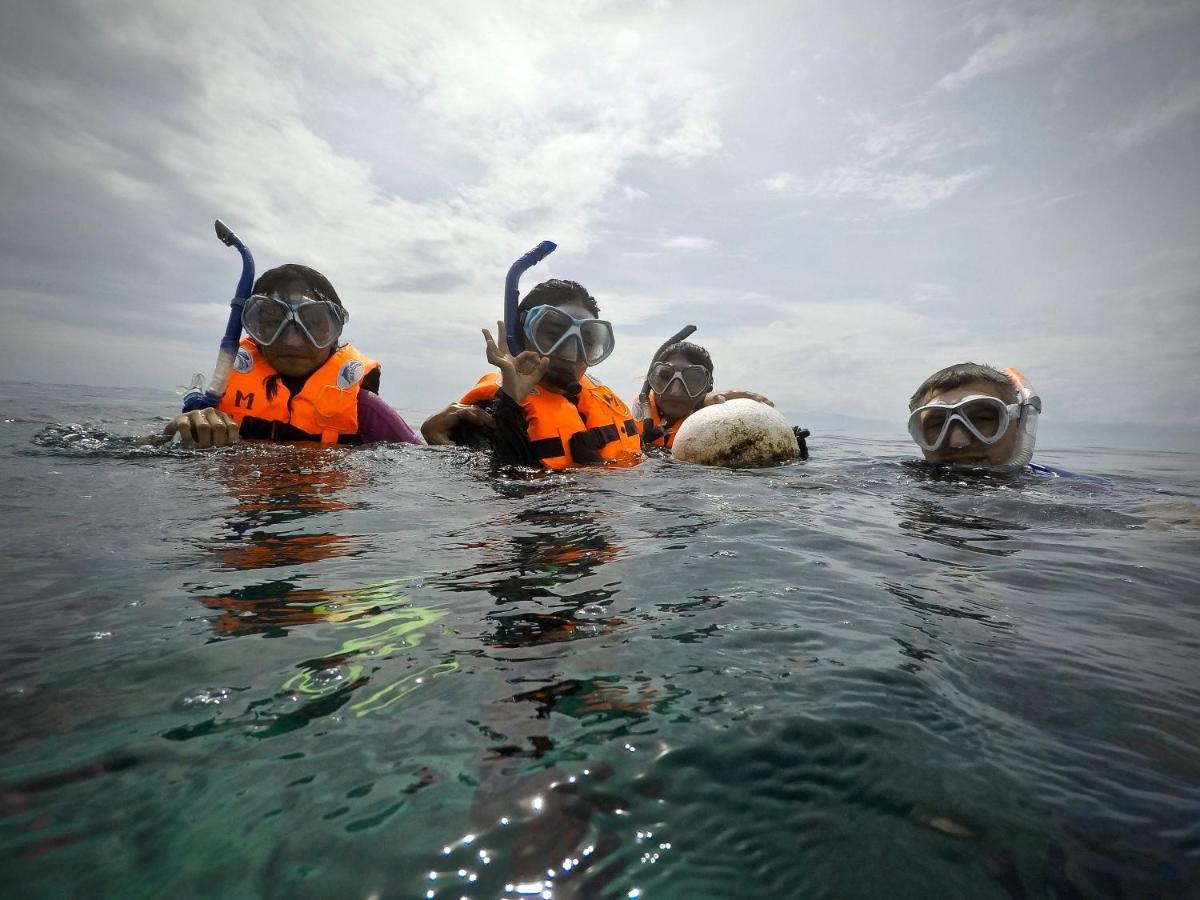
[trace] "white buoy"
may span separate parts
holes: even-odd
[[[799,451],[798,443],[792,428],[780,412],[767,405],[750,399],[735,399],[703,408],[688,417],[679,428],[672,447],[672,454],[675,459],[698,464],[735,468],[771,466],[796,457]]]

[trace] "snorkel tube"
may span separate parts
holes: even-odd
[[[218,406],[224,393],[237,352],[242,330],[242,309],[252,289],[255,272],[255,264],[252,255],[240,238],[218,218],[214,224],[217,237],[226,245],[237,249],[242,259],[242,270],[235,294],[230,303],[231,310],[224,335],[221,340],[217,360],[212,377],[206,390],[202,374],[194,376],[191,387],[184,397],[183,412]]]
[[[519,280],[524,272],[540,262],[558,247],[553,241],[545,240],[516,260],[509,269],[505,281],[504,306],[504,318],[506,338],[509,351],[514,356],[522,352],[523,344],[519,331],[519,318],[517,310],[519,302]]]
[[[696,331],[697,327],[693,325],[687,325],[675,334],[660,346],[652,357],[647,369],[647,376],[643,383],[639,397],[639,403],[642,409],[648,409],[650,387],[649,376],[650,371],[669,346],[684,340]]]
[[[1009,464],[1020,467],[1028,465],[1033,457],[1038,421],[1042,406],[1041,400],[1026,377],[1016,369],[1011,367],[1001,370],[1017,391],[1018,403],[1021,408],[1018,426],[1019,430],[1013,457]]]

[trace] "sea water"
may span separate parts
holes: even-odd
[[[519,477],[496,475],[481,456],[456,449],[392,446],[348,450],[249,445],[209,452],[139,448],[132,437],[161,429],[172,394],[0,385],[4,550],[0,565],[0,864],[5,896],[218,897],[1200,897],[1200,459],[1194,454],[1047,448],[1037,459],[1105,477],[1103,482],[927,471],[905,441],[813,435],[809,462],[736,473],[653,459],[635,469]]]

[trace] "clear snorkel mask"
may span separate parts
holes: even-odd
[[[590,366],[596,366],[611,354],[615,346],[612,326],[608,321],[592,318],[576,319],[557,307],[546,305],[531,308],[526,315],[523,328],[526,348],[535,350],[540,354],[571,362],[583,360]]]
[[[1009,404],[995,396],[980,394],[970,395],[953,404],[938,402],[927,404],[913,411],[910,416],[908,430],[915,443],[925,451],[936,451],[943,446],[955,424],[959,425],[979,443],[989,447],[1003,440],[1011,428],[1016,427],[1018,431],[1013,447],[1013,456],[1002,464],[1022,467],[1029,463],[1033,456],[1041,400],[1025,377],[1017,369],[1009,368],[1002,372],[1017,391],[1016,402]]]
[[[323,349],[335,343],[340,336],[344,325],[348,318],[348,313],[339,305],[327,300],[303,297],[296,303],[274,295],[254,294],[246,300],[242,312],[243,329],[261,346],[269,346],[279,339],[289,324],[293,324],[314,347]]]

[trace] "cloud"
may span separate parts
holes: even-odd
[[[1195,115],[1200,109],[1200,80],[1188,73],[1183,73],[1171,85],[1147,95],[1131,114],[1092,135],[1093,139],[1105,144],[1117,152],[1124,152],[1149,141]]]
[[[789,171],[779,172],[757,182],[760,189],[783,196],[835,199],[857,198],[874,201],[880,213],[914,213],[946,200],[986,174],[990,167],[981,165],[964,168],[953,163],[954,156],[986,144],[982,137],[951,138],[922,119],[907,118],[885,121],[871,113],[847,116],[842,123],[850,129],[848,160],[828,167],[813,177],[806,178]]]
[[[7,175],[5,206],[28,212],[21,229],[7,229],[3,246],[6,289],[50,286],[42,310],[66,318],[80,301],[101,293],[151,330],[193,321],[180,313],[203,303],[214,321],[237,266],[211,236],[211,220],[220,214],[249,241],[262,269],[287,260],[305,261],[327,273],[354,310],[354,324],[394,347],[425,325],[430,295],[440,295],[439,326],[474,329],[494,315],[496,277],[520,249],[550,235],[569,253],[584,254],[597,238],[611,203],[646,196],[624,179],[633,164],[648,160],[667,168],[691,164],[720,149],[716,84],[687,48],[661,45],[654,29],[670,28],[647,11],[615,16],[594,3],[544,17],[481,2],[429,7],[420,16],[364,5],[354,13],[317,3],[295,3],[281,20],[261,8],[219,2],[198,10],[133,4],[56,11],[53,25],[29,12],[22,32],[9,32],[0,71],[0,161]],[[210,365],[209,330],[194,323],[197,346],[189,365]],[[133,368],[149,374],[157,365],[140,359]],[[558,260],[550,259],[538,271],[553,273]]]
[[[971,16],[966,29],[976,36],[987,35],[962,66],[939,80],[938,87],[944,90],[956,90],[983,76],[1033,63],[1068,51],[1080,49],[1101,49],[1154,28],[1187,11],[1187,3],[1163,3],[1152,0],[1073,0],[1069,2],[1042,3],[1036,2],[999,2]]]
[[[717,247],[717,241],[706,238],[693,236],[676,236],[663,241],[661,246],[666,249],[672,250],[695,251],[711,249]]]

